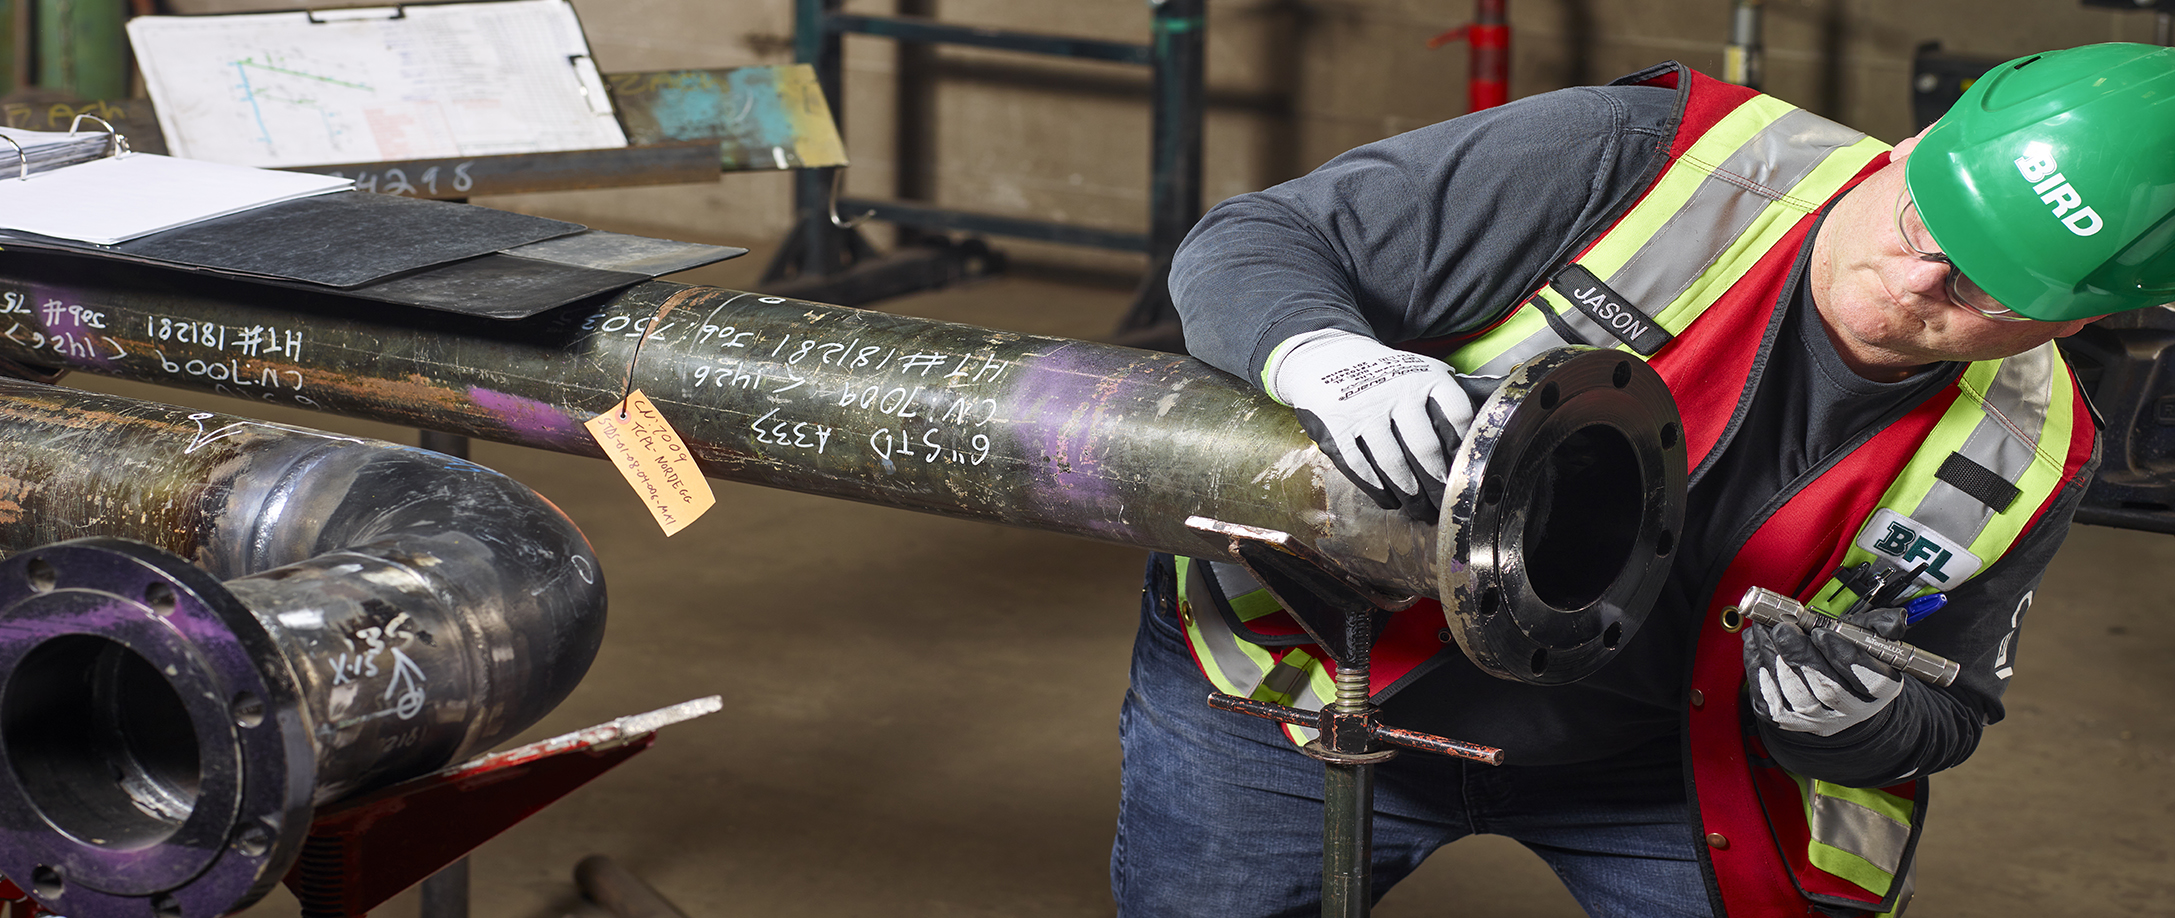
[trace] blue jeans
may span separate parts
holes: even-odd
[[[1121,807],[1110,869],[1119,918],[1260,918],[1319,915],[1323,766],[1297,750],[1273,722],[1207,707],[1212,686],[1196,667],[1174,614],[1147,592],[1121,719],[1123,758]],[[1491,766],[1411,751],[1375,768],[1374,891],[1378,898],[1437,848],[1473,833],[1499,834],[1518,841],[1543,858],[1593,916],[1708,916],[1709,902],[1687,813],[1677,738],[1668,737],[1606,760],[1559,766]]]

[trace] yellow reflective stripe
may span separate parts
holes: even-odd
[[[1220,692],[1244,696],[1249,695],[1276,661],[1267,649],[1237,638],[1212,602],[1194,603],[1189,595],[1194,563],[1203,563],[1185,556],[1175,558],[1181,616],[1188,640],[1198,660],[1205,661],[1201,669]]]
[[[1845,850],[1813,841],[1808,847],[1808,860],[1814,866],[1863,888],[1873,895],[1885,898],[1895,877],[1862,858]]]
[[[1333,697],[1335,689],[1333,680],[1322,661],[1303,650],[1295,648],[1286,655],[1285,663],[1290,664],[1295,659],[1302,661],[1295,666],[1307,675],[1301,690],[1283,703],[1302,710],[1319,711],[1325,706],[1327,698]],[[1315,728],[1286,724],[1282,726],[1285,734],[1294,744],[1302,746],[1318,737],[1318,732]]]
[[[1265,674],[1249,696],[1254,700],[1287,705],[1291,705],[1298,695],[1306,687],[1306,666],[1314,661],[1304,650],[1295,648],[1274,664]]]
[[[1225,597],[1233,613],[1241,622],[1249,622],[1264,616],[1282,611],[1282,607],[1265,588],[1257,588],[1235,597]],[[1190,603],[1189,591],[1191,567],[1196,560],[1186,556],[1176,556],[1175,561],[1179,596],[1182,602]],[[1212,566],[1204,573],[1211,578],[1217,577],[1213,562],[1200,562]]]
[[[1306,710],[1319,710],[1323,704],[1324,692],[1334,692],[1334,685],[1322,662],[1302,648],[1293,648],[1266,674],[1250,696],[1254,699],[1282,704]]]
[[[1320,661],[1316,661],[1309,671],[1309,693],[1311,697],[1302,699],[1311,703],[1304,706],[1312,710],[1318,710],[1326,704],[1326,700],[1335,696],[1334,678]]]
[[[1227,597],[1228,602],[1237,618],[1243,622],[1250,622],[1261,617],[1283,611],[1282,607],[1265,588],[1252,591],[1237,597]]]
[[[1528,304],[1521,304],[1510,318],[1493,330],[1447,356],[1446,362],[1464,371],[1472,371],[1485,366],[1515,346],[1521,344],[1534,335],[1551,331],[1545,319],[1536,308]]]
[[[1925,440],[1880,500],[1879,505],[1907,515],[1921,503],[1924,497],[1938,479],[1937,472],[1942,462],[1963,443],[1984,416],[1983,392],[1999,370],[2001,360],[1988,360],[1971,363],[1956,384],[1964,394],[1954,401],[1929,432]],[[1853,553],[1865,552],[1862,548],[1854,548]],[[1846,555],[1846,563],[1853,561]]]
[[[2060,358],[2051,347],[2041,347],[2004,359],[1983,393],[1986,409],[1980,422],[1945,463],[1963,460],[1986,470],[2011,487],[2023,480],[2040,459],[2041,439],[2049,433],[2047,425],[2053,414],[2050,399]],[[1951,481],[1932,484],[1926,496],[1906,514],[1917,522],[1944,535],[1968,551],[1993,522],[1997,508]],[[2014,509],[2014,497],[2022,495],[2020,488],[1999,511]]]

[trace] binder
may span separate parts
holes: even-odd
[[[0,181],[0,229],[98,245],[113,245],[206,220],[295,199],[353,189],[352,180],[312,174],[277,172],[130,151],[115,141],[113,153],[59,165],[48,161],[45,169],[29,162],[26,151],[18,151],[14,177]],[[119,136],[100,134],[105,141]]]
[[[0,148],[0,180],[19,179],[25,174],[40,172],[108,155],[115,142],[112,133],[70,131],[66,132],[31,131],[0,126],[0,142],[7,145]],[[84,120],[79,115],[77,124]]]

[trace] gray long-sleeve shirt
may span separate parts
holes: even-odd
[[[1256,382],[1272,349],[1291,335],[1324,328],[1344,329],[1394,343],[1481,328],[1516,306],[1648,182],[1673,135],[1677,92],[1652,86],[1576,88],[1533,97],[1356,148],[1298,180],[1222,202],[1192,231],[1174,263],[1170,286],[1195,356]],[[1692,481],[1686,529],[1670,580],[1644,627],[1607,667],[1577,684],[1540,687],[1494,679],[1454,653],[1385,702],[1385,722],[1503,747],[1521,764],[1595,759],[1679,729],[1693,636],[1714,584],[1740,543],[1796,481],[1943,387],[1961,367],[1941,365],[1899,383],[1873,383],[1850,373],[1825,337],[1804,287],[1802,257],[1769,333],[1764,376],[1741,409],[1742,419]],[[1956,765],[1975,749],[1982,726],[1996,721],[2021,614],[2045,565],[2059,546],[2088,474],[2062,492],[2047,515],[2003,558],[1950,594],[1950,605],[1910,631],[1907,639],[1961,662],[1965,675],[1945,690],[1908,680],[1903,696],[1873,720],[1825,738],[1763,729],[1770,752],[1798,773],[1863,787]]]

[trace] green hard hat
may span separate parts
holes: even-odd
[[[1910,153],[1905,172],[1908,188],[1933,239],[1962,272],[2002,304],[2030,318],[2057,322],[2175,302],[2175,47],[2109,42],[2028,56],[1999,65],[1977,80]]]

